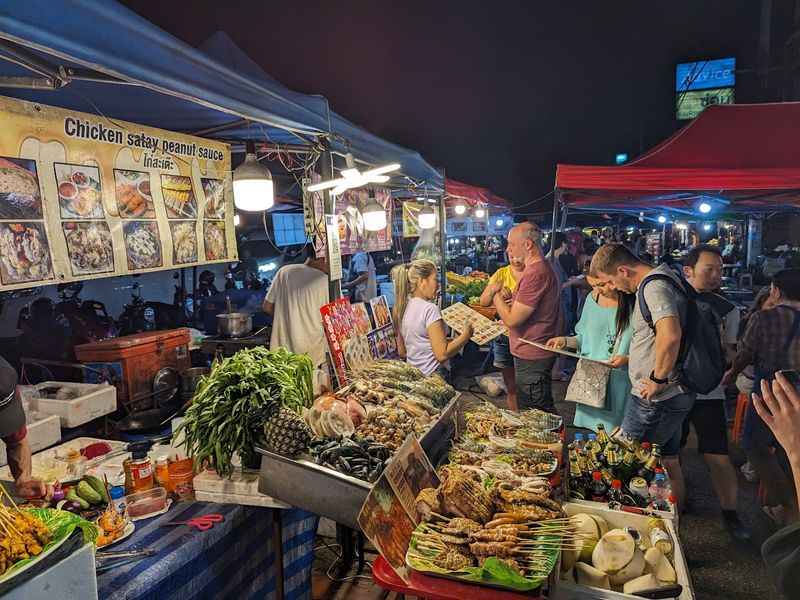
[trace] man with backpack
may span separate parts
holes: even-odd
[[[702,455],[709,470],[712,484],[720,503],[724,524],[733,538],[742,541],[750,539],[751,535],[736,513],[738,490],[738,482],[736,472],[729,456],[727,423],[725,413],[725,386],[720,385],[708,394],[699,394],[692,409],[684,422],[681,447],[685,445],[692,425],[695,430],[698,441],[698,452]],[[720,288],[723,262],[720,250],[715,246],[701,244],[694,247],[683,261],[683,272],[687,283],[698,293],[700,298],[711,306],[721,325],[720,335],[723,343],[723,351],[732,357],[735,352],[741,317],[737,306],[722,296],[714,292]]]
[[[681,506],[685,497],[685,489],[679,457],[683,421],[694,405],[696,393],[708,393],[718,385],[725,371],[716,318],[707,306],[698,302],[694,291],[667,264],[654,268],[639,259],[622,244],[606,244],[598,250],[592,261],[592,268],[600,280],[622,292],[636,294],[637,298],[632,319],[633,335],[630,349],[629,370],[632,386],[632,395],[622,425],[622,433],[635,439],[648,441],[661,447],[663,460],[672,481],[672,490]]]

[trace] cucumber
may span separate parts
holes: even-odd
[[[85,481],[100,495],[102,502],[108,503],[110,499],[105,483],[99,478],[95,476],[91,475],[87,475],[82,479]]]
[[[102,498],[100,494],[99,495],[85,479],[79,482],[77,489],[77,494],[78,496],[91,504],[99,504],[102,502]]]
[[[69,501],[76,502],[80,505],[82,510],[86,510],[90,508],[90,504],[85,500],[78,495],[75,488],[71,488],[66,494],[65,499]]]

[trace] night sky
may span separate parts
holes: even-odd
[[[522,206],[552,190],[556,163],[611,164],[617,152],[627,152],[633,157],[670,134],[679,126],[674,119],[674,64],[697,59],[737,56],[738,68],[753,68],[757,49],[760,3],[756,0],[672,0],[668,2],[621,1],[519,2],[491,1],[324,1],[288,2],[196,0],[190,3],[155,0],[127,0],[124,4],[188,43],[196,46],[217,30],[223,30],[272,76],[296,91],[325,95],[337,112],[386,139],[419,151],[433,166],[444,167],[449,177],[486,187]],[[736,101],[769,99],[746,73],[739,76]],[[523,211],[549,210],[550,198]],[[791,0],[774,0],[776,14],[783,12]]]

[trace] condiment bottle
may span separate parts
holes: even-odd
[[[169,462],[167,456],[160,456],[156,461],[156,465],[155,474],[157,483],[169,492],[170,488]]]
[[[592,477],[593,479],[589,487],[592,501],[599,502],[607,502],[607,493],[608,489],[606,485],[603,481],[601,473],[598,471],[594,471]]]
[[[647,506],[648,498],[648,483],[644,478],[638,477],[634,477],[629,481],[628,487],[633,497],[640,506]]]
[[[145,491],[154,488],[154,481],[152,465],[151,461],[147,454],[147,450],[142,448],[137,448],[132,451],[132,456],[123,462],[123,466],[125,473],[125,485],[126,493],[130,494],[136,492]]]
[[[124,515],[126,509],[125,496],[125,489],[121,486],[115,486],[110,489],[109,493],[112,505],[118,514]]]

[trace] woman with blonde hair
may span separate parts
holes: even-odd
[[[440,309],[434,302],[439,290],[439,285],[436,266],[431,260],[416,260],[408,264],[398,265],[392,269],[391,275],[394,286],[395,304],[393,310],[393,316],[398,338],[398,351],[409,364],[421,370],[426,376],[437,372],[448,380],[450,373],[449,359],[456,355],[466,344],[473,335],[471,324],[455,339],[448,341],[445,326]]]

